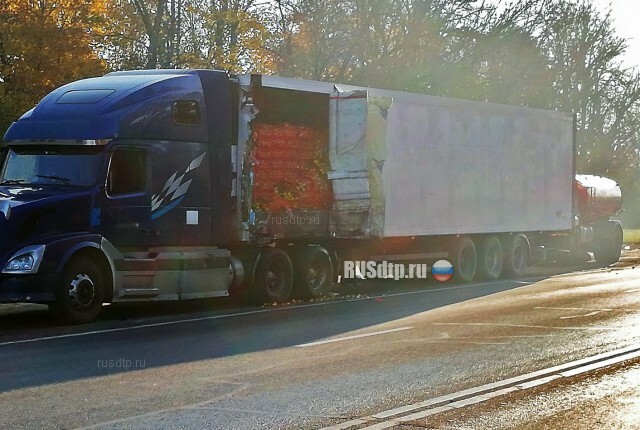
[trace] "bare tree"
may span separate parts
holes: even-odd
[[[155,7],[153,10],[149,1],[145,0],[131,0],[137,11],[144,26],[148,39],[148,55],[146,64],[146,68],[156,68],[158,65],[162,39],[162,30],[163,20],[165,16],[165,12],[166,0],[155,0]]]

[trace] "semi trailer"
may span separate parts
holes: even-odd
[[[458,282],[522,275],[529,265],[558,254],[587,259],[590,251],[601,264],[612,264],[621,256],[622,228],[612,217],[620,211],[621,193],[615,181],[575,173],[575,117],[566,113],[256,74],[233,76],[215,70],[144,70],[109,73],[105,76],[77,81],[56,89],[10,126],[4,137],[4,159],[0,181],[0,301],[46,303],[57,317],[72,324],[96,320],[104,303],[188,299],[232,295],[255,302],[283,302],[293,296],[310,298],[326,295],[346,260],[421,262],[449,259]]]

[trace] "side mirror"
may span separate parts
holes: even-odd
[[[4,218],[8,220],[10,216],[11,210],[10,200],[0,200],[0,211],[4,214]]]

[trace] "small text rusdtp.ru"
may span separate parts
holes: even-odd
[[[146,368],[146,359],[138,359],[134,360],[122,357],[115,359],[97,359],[97,368],[113,369],[115,368],[129,370],[127,369]]]

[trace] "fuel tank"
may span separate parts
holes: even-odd
[[[622,205],[622,192],[617,182],[609,178],[593,175],[576,174],[575,179],[576,192],[578,208],[581,216],[589,216],[595,218],[614,216],[620,212]]]

